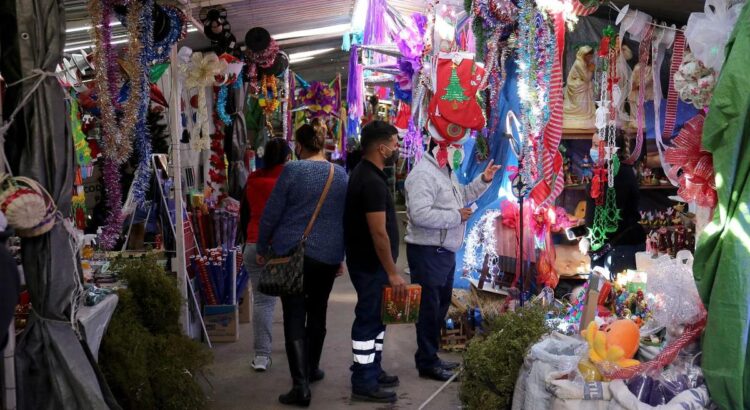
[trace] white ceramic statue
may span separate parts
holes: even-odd
[[[594,56],[592,47],[588,46],[583,46],[578,50],[575,61],[568,75],[564,93],[564,108],[563,127],[569,129],[589,129],[594,128],[596,106],[594,101],[592,80],[595,68],[593,61]]]

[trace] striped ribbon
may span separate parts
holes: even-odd
[[[636,146],[629,158],[623,161],[623,163],[631,165],[639,158],[642,150],[644,138],[644,105],[646,81],[645,73],[649,56],[651,52],[653,33],[653,26],[649,24],[646,29],[646,32],[639,46],[639,60],[640,68],[639,79],[640,81],[639,86],[637,114],[636,118],[637,124],[637,135]]]
[[[686,41],[683,33],[678,31],[674,40],[673,53],[670,70],[669,79],[669,84],[667,101],[663,136],[667,138],[671,138],[675,126],[678,101],[678,96],[674,84],[674,76],[682,63],[684,54]]]
[[[661,162],[668,179],[675,186],[679,186],[679,180],[670,173],[671,165],[665,161],[665,153],[666,147],[663,141],[664,138],[671,139],[675,124],[678,101],[677,91],[674,87],[674,76],[682,63],[686,41],[683,33],[678,31],[675,36],[672,59],[670,67],[669,80],[666,109],[664,127],[663,133],[661,133],[659,115],[660,115],[661,91],[659,86],[659,94],[655,96],[654,106],[655,118],[655,135],[656,143]],[[653,73],[655,84],[655,88],[660,77],[658,72],[655,69]],[[661,67],[661,59],[657,56],[658,62],[655,66]]]
[[[575,15],[580,16],[588,16],[592,14],[598,10],[599,6],[586,7],[578,0],[572,0],[573,11]]]
[[[558,148],[562,138],[563,122],[563,92],[562,57],[564,53],[564,46],[565,24],[561,13],[555,13],[554,21],[557,45],[555,61],[552,68],[550,83],[550,118],[544,130],[543,139],[543,171],[545,178],[534,190],[531,195],[537,204],[544,206],[552,205],[564,188],[563,161]]]

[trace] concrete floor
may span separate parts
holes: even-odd
[[[391,325],[386,332],[383,365],[386,371],[399,376],[401,384],[396,390],[400,400],[394,405],[372,404],[350,401],[350,379],[351,349],[350,332],[354,317],[354,308],[357,298],[356,294],[347,274],[337,279],[329,300],[328,315],[328,333],[320,366],[326,373],[326,379],[313,385],[311,409],[416,409],[441,386],[441,382],[419,378],[415,368],[413,356],[416,349],[415,325]],[[277,303],[274,319],[272,365],[269,371],[262,373],[255,372],[250,366],[253,352],[252,345],[252,324],[240,325],[240,341],[233,343],[214,345],[214,362],[207,375],[211,385],[208,389],[212,409],[290,409],[276,402],[278,395],[286,392],[291,385],[284,345],[280,303]],[[448,410],[461,408],[458,396],[458,383],[454,382],[440,393],[425,409]],[[460,361],[460,354],[441,353],[442,359]]]

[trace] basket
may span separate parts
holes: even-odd
[[[27,238],[43,234],[52,229],[56,222],[57,208],[51,196],[42,186],[32,179],[21,177],[13,177],[6,174],[0,177],[0,210],[5,214],[9,225],[15,229],[18,236]]]

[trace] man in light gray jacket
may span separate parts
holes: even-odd
[[[440,330],[444,322],[451,301],[456,260],[455,253],[462,245],[467,221],[473,211],[468,207],[479,198],[489,186],[500,167],[491,160],[482,175],[468,185],[461,185],[448,166],[440,167],[430,149],[409,174],[405,183],[408,224],[405,240],[407,244],[407,256],[412,282],[422,286],[422,295],[417,328],[418,349],[415,355],[416,366],[421,377],[444,381],[450,378],[458,364],[441,361],[437,354],[439,348]]]

